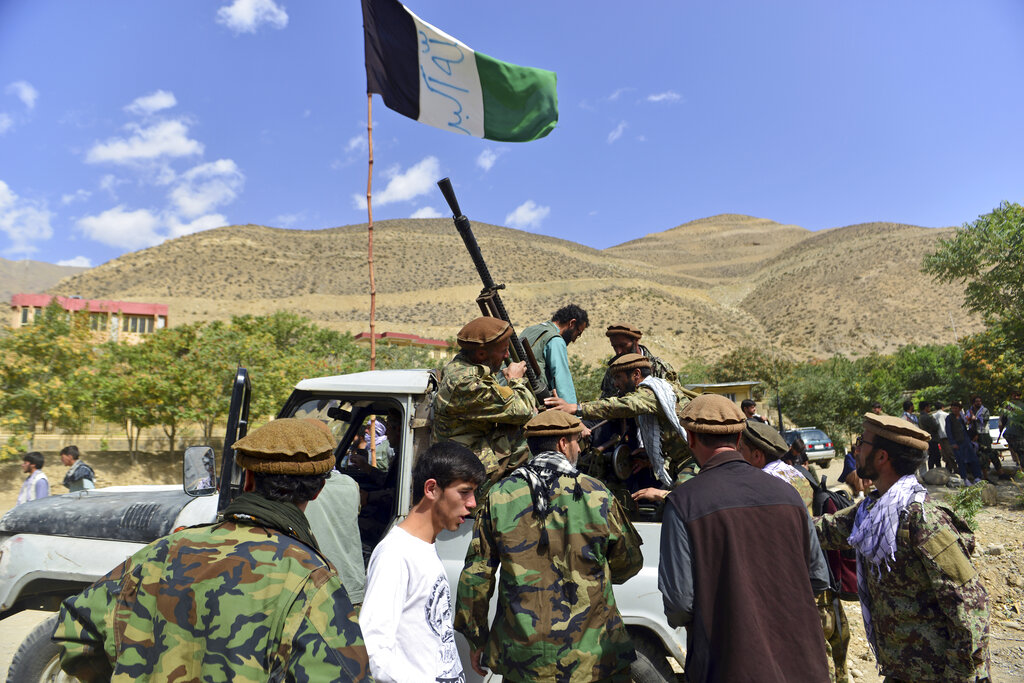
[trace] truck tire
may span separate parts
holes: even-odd
[[[8,672],[7,683],[39,683],[76,681],[77,679],[66,675],[60,668],[59,659],[61,647],[50,639],[57,625],[57,615],[53,615],[42,622],[26,637],[15,654]]]
[[[635,683],[667,683],[674,682],[680,679],[674,671],[668,661],[665,649],[657,639],[646,633],[631,631],[636,654],[636,659],[630,667],[631,680]]]

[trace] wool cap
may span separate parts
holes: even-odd
[[[569,436],[582,433],[583,429],[582,422],[576,417],[560,410],[544,410],[533,417],[525,426],[525,433],[527,437],[554,436]]]
[[[779,433],[779,432],[769,425],[755,420],[748,420],[743,431],[743,437],[756,448],[768,454],[773,454],[780,457],[789,450],[789,446]]]
[[[480,348],[506,340],[512,335],[512,329],[509,323],[501,319],[487,316],[481,316],[468,323],[458,332],[457,340],[461,348]]]
[[[632,353],[628,353],[615,358],[609,365],[610,369],[613,374],[619,372],[631,372],[636,369],[652,367],[650,361],[644,355]]]
[[[732,401],[722,395],[706,393],[698,396],[688,403],[679,414],[680,423],[684,428],[696,433],[717,434],[737,434],[744,431],[746,419],[739,407]]]
[[[235,461],[238,466],[257,473],[297,475],[313,475],[328,472],[334,467],[335,461],[334,451],[335,445],[326,425],[320,426],[314,420],[295,418],[283,418],[274,420],[237,441],[232,446],[235,450]]]
[[[606,336],[610,337],[614,335],[623,335],[638,340],[642,337],[642,331],[633,325],[625,324],[613,324],[608,327],[606,331]]]
[[[864,417],[863,428],[864,433],[875,434],[898,444],[919,450],[927,450],[930,437],[929,433],[919,428],[912,423],[900,417],[885,415],[877,415],[873,413],[866,413]]]

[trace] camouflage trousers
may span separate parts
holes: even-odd
[[[826,658],[830,661],[830,678],[833,683],[850,683],[847,660],[850,638],[849,623],[841,602],[836,594],[830,590],[823,593],[817,597],[817,604],[825,639]]]

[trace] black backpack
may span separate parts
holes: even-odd
[[[853,550],[844,550],[840,551],[824,551],[834,581],[838,584],[838,593],[841,600],[855,601],[859,600],[857,592],[856,555]],[[818,484],[803,467],[798,468],[811,485],[813,491],[812,512],[815,517],[840,511],[854,505],[852,497],[844,490],[830,490],[827,485],[827,477],[821,476]]]

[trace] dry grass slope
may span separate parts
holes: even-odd
[[[61,266],[48,263],[30,260],[9,260],[0,258],[0,300],[9,302],[12,295],[18,293],[41,293],[53,286],[63,278],[83,272],[86,268],[69,266]]]
[[[959,310],[961,300],[955,288],[938,288],[917,271],[921,255],[944,231],[889,224],[856,225],[817,233],[748,216],[722,215],[693,222],[601,251],[563,240],[485,224],[473,227],[495,281],[507,283],[506,306],[518,327],[542,320],[567,301],[576,301],[589,311],[593,330],[571,348],[589,362],[607,357],[608,346],[600,330],[614,321],[630,321],[645,330],[645,342],[673,363],[695,356],[713,360],[736,345],[772,343],[795,358],[892,349],[904,342],[952,341],[947,314],[953,310],[960,334],[979,325]],[[263,314],[283,309],[297,312],[327,326],[355,332],[367,329],[368,295],[365,224],[314,231],[285,230],[252,225],[230,226],[191,235],[121,257],[57,284],[53,292],[169,303],[172,324],[248,313]],[[449,338],[478,310],[473,301],[480,288],[479,278],[450,219],[383,220],[374,226],[378,329]]]

